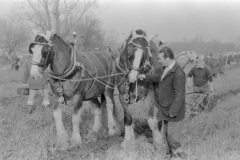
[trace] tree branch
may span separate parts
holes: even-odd
[[[38,11],[31,2],[30,0],[27,0],[29,4],[36,13],[41,20],[42,21],[43,21],[46,27],[47,28],[48,28],[47,24],[42,17]]]

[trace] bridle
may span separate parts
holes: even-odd
[[[120,60],[124,63],[122,64],[119,62],[118,61],[119,65],[121,65],[121,69],[126,71],[126,70],[130,71],[128,70],[134,70],[139,72],[143,70],[144,70],[145,66],[146,66],[144,62],[142,64],[142,60],[141,59],[141,64],[139,68],[138,68],[131,66],[129,59],[133,56],[133,55],[129,57],[128,55],[127,58],[127,64],[124,60],[123,55],[122,57],[123,53],[123,52],[127,52],[129,56],[130,47],[133,47],[133,49],[139,48],[147,52],[149,52],[150,51],[149,46],[147,39],[144,35],[137,35],[136,37],[132,38],[130,38],[129,42],[127,39],[123,46],[121,51],[119,52],[121,53],[119,59],[120,62]],[[139,42],[142,42],[144,38],[145,39],[147,43],[147,47],[145,48],[142,47],[142,45],[137,44],[133,41],[139,38],[140,38]],[[147,56],[146,59],[147,60],[149,56]],[[143,60],[143,57],[142,58]]]
[[[39,35],[37,35],[34,42],[32,42],[29,46],[29,53],[32,54],[33,54],[32,50],[30,49],[35,45],[39,45],[43,46],[41,53],[42,54],[42,58],[40,62],[39,63],[34,61],[32,61],[32,65],[36,65],[43,68],[43,70],[47,67],[50,62],[49,63],[50,59],[50,56],[55,56],[55,52],[53,50],[53,43],[52,45],[51,40],[47,41],[43,36]],[[44,39],[42,40],[47,42],[38,42],[42,39]],[[40,37],[40,38],[37,37],[41,36]]]

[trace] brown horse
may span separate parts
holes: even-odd
[[[106,52],[96,51],[90,51],[82,53],[83,52],[76,54],[77,50],[74,45],[70,45],[63,41],[63,39],[57,35],[50,32],[49,33],[38,35],[35,30],[33,34],[34,42],[29,46],[29,50],[33,55],[31,74],[34,78],[38,78],[43,70],[50,66],[50,82],[51,88],[54,94],[54,99],[53,103],[54,109],[53,113],[57,131],[57,146],[61,149],[65,149],[76,146],[81,146],[81,139],[79,126],[81,119],[81,110],[83,101],[89,101],[94,108],[94,124],[88,136],[89,137],[94,140],[98,139],[100,129],[102,125],[101,118],[102,110],[100,102],[98,100],[99,95],[105,99],[108,119],[108,135],[111,136],[119,135],[121,131],[118,119],[116,115],[116,110],[113,98],[113,91],[115,80],[115,76],[110,76],[113,72],[114,64],[110,56]],[[64,126],[62,119],[62,104],[69,100],[73,100],[73,112],[72,117],[73,129],[72,136],[69,144],[69,138]],[[96,77],[104,77],[102,78],[95,79]]]
[[[161,133],[158,128],[158,122],[154,113],[154,85],[141,80],[137,80],[137,76],[138,74],[154,72],[156,68],[160,67],[157,56],[158,52],[158,48],[153,42],[151,37],[147,38],[146,33],[142,30],[132,30],[132,32],[125,42],[121,49],[118,59],[116,60],[117,64],[116,70],[118,73],[125,72],[129,72],[128,77],[118,76],[116,80],[118,86],[119,92],[119,98],[124,110],[124,119],[125,131],[124,140],[121,145],[124,148],[129,148],[133,143],[135,139],[132,117],[128,109],[129,104],[134,103],[140,99],[144,101],[146,105],[148,113],[148,125],[152,131],[153,137],[153,142],[156,144],[163,143],[163,137]]]

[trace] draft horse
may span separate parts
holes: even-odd
[[[94,108],[94,123],[92,129],[87,136],[94,140],[97,140],[99,135],[99,131],[102,125],[101,118],[102,110],[101,105],[98,99],[99,95],[105,99],[108,119],[108,135],[111,136],[119,135],[121,132],[121,127],[117,118],[115,105],[113,99],[113,91],[115,80],[115,76],[109,76],[113,73],[114,64],[110,56],[106,52],[96,51],[81,52],[77,54],[76,46],[67,43],[59,36],[49,31],[45,34],[38,34],[33,30],[33,36],[34,40],[29,47],[29,52],[33,54],[32,65],[30,73],[33,77],[37,79],[41,76],[41,72],[45,70],[49,66],[50,70],[49,77],[50,86],[54,94],[54,98],[53,103],[54,109],[53,113],[57,132],[57,148],[64,150],[74,147],[80,147],[82,142],[79,125],[81,120],[81,113],[83,101],[89,101]],[[69,142],[69,138],[62,121],[62,105],[69,100],[72,100],[73,104],[73,109],[72,120],[73,128],[72,135]],[[97,77],[105,77],[103,78],[95,79]]]
[[[134,143],[135,137],[133,126],[133,120],[128,108],[130,104],[137,102],[140,99],[144,101],[146,105],[148,113],[148,125],[152,131],[154,144],[160,144],[164,142],[162,130],[161,133],[158,128],[158,121],[154,113],[154,84],[148,83],[142,80],[138,80],[137,77],[138,74],[149,73],[153,72],[160,66],[158,60],[158,48],[152,40],[154,37],[154,35],[147,38],[145,31],[141,30],[132,30],[132,32],[126,40],[120,51],[119,56],[116,61],[116,70],[118,73],[127,71],[129,74],[125,76],[123,80],[121,75],[117,76],[116,83],[118,87],[119,93],[119,98],[124,110],[124,119],[125,131],[124,140],[121,145],[124,148],[128,148]]]

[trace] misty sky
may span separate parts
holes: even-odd
[[[205,41],[217,39],[223,42],[234,41],[240,34],[240,0],[100,0],[100,4],[109,8],[100,16],[103,22],[103,28],[109,28],[107,29],[115,28],[115,30],[120,32],[120,39],[124,38],[123,32],[129,34],[129,32],[132,27],[136,29],[141,28],[146,30],[148,35],[156,32],[160,39],[167,41],[182,41],[184,37],[189,40],[198,35],[201,35]]]
[[[122,33],[129,34],[131,28],[140,29],[138,28],[144,29],[149,36],[154,33],[158,33],[159,39],[166,41],[182,41],[184,37],[189,40],[196,36],[202,36],[205,41],[217,39],[223,42],[234,41],[238,35],[240,37],[240,0],[99,0],[99,4],[101,8],[108,7],[102,14],[98,16],[102,21],[102,28],[105,30],[115,29],[119,34],[119,40],[123,40],[126,36]],[[0,0],[0,12],[1,16],[5,15],[10,10],[11,4],[14,0]]]

